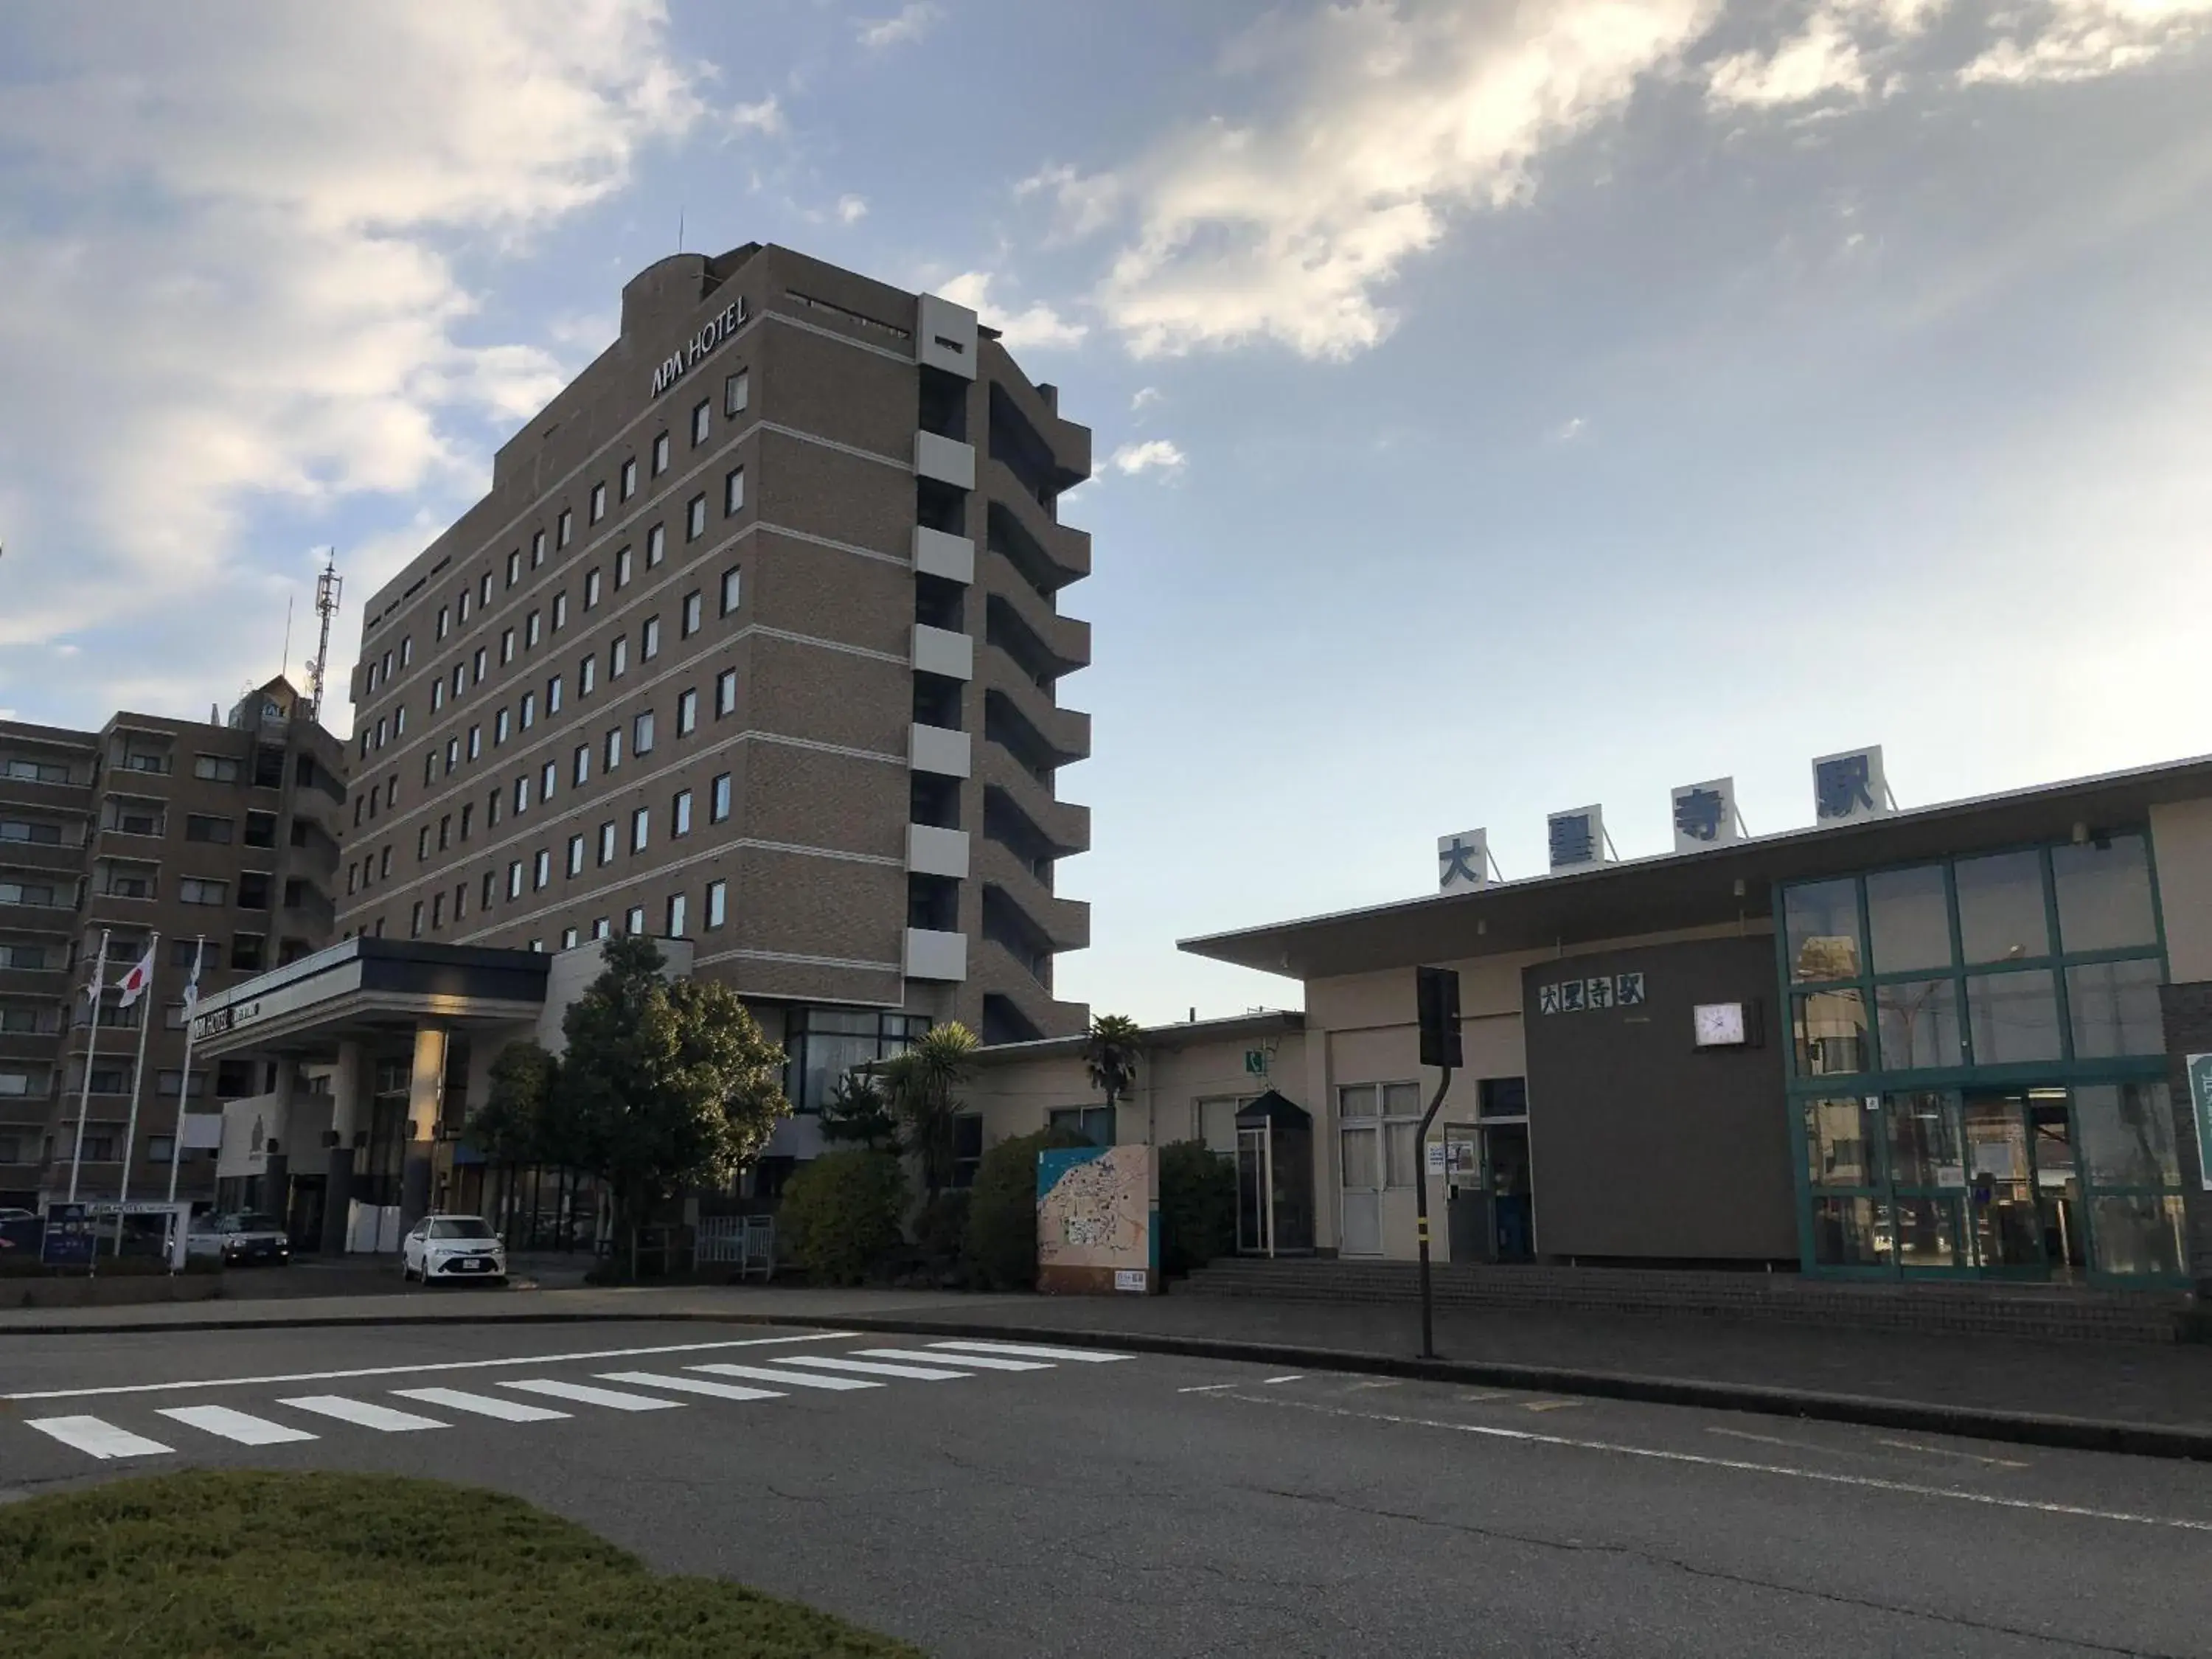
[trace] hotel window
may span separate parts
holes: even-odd
[[[605,515],[607,502],[607,491],[605,483],[598,483],[593,484],[590,492],[588,521],[595,525],[602,520]]]
[[[528,613],[526,618],[524,644],[526,648],[535,648],[540,642],[542,635],[541,626],[541,613],[534,610]]]
[[[654,743],[654,717],[652,711],[647,710],[637,714],[633,720],[632,746],[633,753],[639,757],[652,752]]]
[[[601,598],[601,572],[597,567],[586,572],[583,589],[583,605],[586,610],[596,607]]]
[[[510,861],[507,875],[507,893],[510,900],[519,898],[524,890],[525,866],[520,860]]]
[[[488,911],[493,905],[496,898],[497,878],[496,871],[486,871],[482,878],[479,903],[479,909]]]
[[[714,776],[710,784],[709,823],[719,823],[727,819],[732,811],[732,774],[726,773]]]
[[[523,730],[528,730],[534,725],[537,702],[535,691],[524,693],[520,703],[520,726]]]
[[[708,929],[719,929],[726,923],[726,881],[723,878],[715,878],[706,884],[704,926]]]
[[[572,878],[580,874],[585,866],[586,847],[586,836],[576,833],[569,838],[567,849],[566,875]]]
[[[556,674],[549,678],[547,688],[546,709],[548,715],[557,714],[562,708],[563,686],[562,677]]]
[[[480,725],[472,725],[468,728],[467,741],[467,757],[471,763],[480,757],[482,744],[482,728]]]
[[[679,838],[688,835],[691,829],[693,792],[688,788],[676,792],[672,802],[671,825],[671,838]]]
[[[687,539],[694,541],[704,533],[708,522],[707,497],[703,492],[690,499],[687,505],[686,516]]]
[[[657,657],[659,648],[660,623],[659,617],[647,618],[641,628],[641,660],[649,661]]]
[[[645,930],[645,911],[642,906],[632,907],[625,915],[625,933],[632,936],[641,935]]]
[[[514,629],[510,627],[502,630],[500,645],[500,662],[502,666],[511,663],[515,653],[516,641]]]
[[[404,735],[406,710],[403,704],[395,708],[392,716],[392,733],[395,739]]]
[[[457,620],[459,624],[465,625],[468,620],[471,606],[471,595],[468,589],[463,588],[458,596],[458,611]]]
[[[607,917],[595,918],[592,924],[592,938],[595,940],[603,940],[610,937],[610,926]]]
[[[739,467],[731,471],[726,477],[725,489],[725,516],[732,516],[742,511],[744,504],[744,469]]]
[[[472,802],[463,805],[460,814],[459,830],[459,838],[465,842],[471,837],[473,820],[474,805]]]
[[[423,781],[426,788],[434,781],[437,757],[437,751],[434,749],[426,752],[424,758],[423,775]]]
[[[738,679],[737,672],[733,668],[723,671],[716,678],[715,712],[718,718],[726,716],[734,712],[736,707]]]
[[[649,842],[649,808],[640,807],[634,810],[631,815],[630,851],[635,854],[646,850]]]
[[[561,936],[562,939],[561,949],[565,950],[574,948],[579,942],[579,931],[574,926],[565,927]]]
[[[442,927],[444,921],[444,894],[441,892],[434,895],[431,901],[430,927],[434,931]]]
[[[692,447],[696,448],[707,441],[711,431],[711,402],[702,398],[695,407],[691,413],[690,440]]]
[[[427,861],[429,851],[430,826],[425,824],[418,829],[418,846],[417,854],[418,862]]]
[[[665,936],[671,939],[680,939],[685,934],[687,916],[687,897],[684,893],[670,895],[666,902]]]
[[[741,602],[741,570],[739,567],[732,567],[723,574],[720,585],[720,616],[727,617],[738,609]]]
[[[632,569],[631,550],[626,547],[619,550],[616,556],[614,564],[614,586],[617,591],[627,586],[631,578]]]
[[[441,605],[438,612],[434,633],[436,640],[441,641],[446,638],[450,629],[450,618],[447,608]]]
[[[622,465],[619,476],[619,498],[625,502],[635,495],[637,488],[637,461],[634,457],[625,459]]]
[[[375,726],[374,747],[380,750],[386,742],[386,720],[380,717]]]
[[[563,591],[556,594],[553,601],[551,627],[556,632],[566,627],[568,609],[567,591]]]
[[[695,689],[686,689],[678,696],[676,707],[676,734],[679,737],[687,736],[696,730],[697,720],[697,695]]]
[[[725,388],[724,410],[726,415],[734,415],[745,410],[749,401],[749,374],[747,371],[741,370],[726,377]]]
[[[619,768],[622,757],[623,735],[622,728],[617,726],[610,729],[605,734],[602,763],[602,772],[611,772]]]
[[[596,688],[596,654],[587,653],[580,661],[579,670],[579,696],[589,696]]]
[[[417,900],[412,904],[410,920],[410,937],[420,938],[423,929],[424,904]]]
[[[437,834],[437,848],[441,852],[448,850],[451,845],[453,821],[450,814],[441,815],[439,823]]]
[[[392,848],[388,844],[380,849],[378,862],[378,872],[379,879],[388,879],[391,874],[392,859]]]
[[[487,819],[487,830],[495,828],[500,821],[502,790],[495,787],[488,794],[486,799]]]
[[[404,636],[399,651],[399,665],[404,670],[411,664],[411,635]],[[388,664],[390,653],[386,652],[386,658]],[[389,669],[386,671],[388,677]]]
[[[486,648],[479,647],[473,653],[472,664],[472,679],[474,684],[482,684],[488,677],[488,653]]]
[[[488,568],[480,577],[478,598],[479,608],[488,607],[490,602],[492,589],[492,574]]]
[[[457,699],[463,695],[467,686],[467,665],[465,662],[455,664],[452,678],[453,697]]]
[[[442,709],[446,696],[446,683],[442,676],[432,682],[431,704],[434,714]]]
[[[522,554],[520,548],[509,551],[506,569],[506,585],[511,588],[518,583],[522,574]]]
[[[504,744],[510,734],[510,716],[508,708],[501,708],[496,712],[493,739],[495,746]]]
[[[456,885],[453,890],[453,919],[457,924],[465,918],[467,884],[464,882]]]
[[[647,562],[648,568],[656,568],[664,560],[665,550],[665,533],[664,526],[656,524],[648,530],[647,539]]]
[[[572,772],[572,787],[580,787],[588,781],[591,747],[589,744],[577,745],[574,752]]]
[[[600,824],[598,834],[597,863],[602,867],[611,863],[616,856],[617,825],[611,820]]]
[[[664,431],[657,435],[653,441],[651,453],[652,475],[657,477],[665,471],[670,465],[671,444],[669,434]]]
[[[457,769],[459,761],[459,738],[449,737],[445,746],[446,769],[448,774]]]
[[[541,767],[539,784],[539,798],[542,802],[550,800],[555,793],[557,780],[558,767],[556,761],[548,760]]]
[[[532,568],[536,569],[543,565],[546,551],[546,533],[542,529],[534,532],[532,539],[531,559]]]
[[[626,672],[628,659],[628,643],[626,635],[620,635],[611,641],[609,651],[609,675],[611,678],[619,678]]]
[[[541,890],[550,884],[551,876],[550,849],[540,848],[535,853],[533,863],[534,888]]]
[[[569,545],[573,538],[573,514],[570,509],[563,508],[559,514],[556,522],[556,545],[557,549],[564,549]]]
[[[701,592],[695,590],[683,598],[680,609],[680,623],[681,637],[688,638],[700,630],[702,624],[703,599]]]
[[[526,811],[530,803],[530,781],[527,775],[515,778],[514,787],[514,812],[519,816]]]

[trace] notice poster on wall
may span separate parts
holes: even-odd
[[[1157,1166],[1149,1146],[1054,1149],[1039,1153],[1036,1185],[1038,1289],[1045,1293],[1148,1293],[1159,1288]]]
[[[2212,1053],[2189,1055],[2185,1061],[2197,1134],[2200,1172],[2205,1190],[2212,1192]]]

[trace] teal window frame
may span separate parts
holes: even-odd
[[[1810,1100],[1849,1097],[1865,1098],[1927,1092],[1960,1094],[2035,1086],[2065,1087],[2080,1182],[2080,1219],[2093,1283],[2125,1288],[2186,1286],[2188,1275],[2112,1275],[2101,1271],[2094,1227],[2097,1199],[2169,1197],[2185,1192],[2184,1185],[2091,1185],[2070,1097],[2075,1088],[2091,1085],[2166,1083],[2170,1074],[2166,1054],[2076,1058],[2068,969],[2118,961],[2154,960],[2160,985],[2170,981],[2154,844],[2147,823],[2129,823],[2103,832],[2107,839],[2140,838],[2150,896],[2154,939],[2150,944],[2070,952],[2060,926],[2052,851],[2069,843],[2045,840],[1977,849],[1972,853],[1896,861],[1776,885],[1773,917],[1779,1007],[1783,1012],[1785,1080],[1802,1269],[1810,1277],[1881,1279],[1996,1277],[1996,1272],[1969,1262],[1963,1233],[1951,1268],[1905,1267],[1897,1259],[1895,1216],[1892,1216],[1891,1261],[1874,1265],[1819,1264],[1814,1260],[1814,1205],[1822,1199],[1871,1200],[1877,1206],[1920,1198],[1960,1198],[1955,1191],[1899,1186],[1889,1177],[1887,1146],[1869,1135],[1863,1185],[1814,1185],[1805,1115]],[[1995,963],[1967,963],[1961,935],[1955,866],[1986,856],[2026,851],[2037,854],[2049,954]],[[1931,866],[1941,869],[1951,948],[1949,966],[1876,972],[1868,878]],[[2060,1054],[2051,1060],[1980,1064],[1974,1057],[1969,984],[1977,979],[2038,970],[2051,976]],[[1881,986],[1951,981],[1965,1058],[1958,1066],[1886,1070],[1876,991]],[[1793,978],[1788,908],[1791,891],[1844,881],[1852,883],[1859,946],[1856,976],[1803,981]],[[1810,993],[1856,991],[1865,1012],[1867,1067],[1856,1073],[1799,1073],[1796,997]]]

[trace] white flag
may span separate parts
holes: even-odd
[[[197,945],[188,982],[182,991],[182,1003],[187,1010],[195,1006],[198,996],[198,983],[204,949],[204,938]]]
[[[118,1005],[119,1008],[128,1008],[149,986],[153,970],[155,951],[153,945],[149,944],[144,955],[116,984],[114,988],[121,994]]]

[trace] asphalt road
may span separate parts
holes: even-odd
[[[807,1601],[949,1656],[1684,1655],[2212,1655],[2212,1468],[1917,1437],[1893,1431],[1145,1356],[1111,1359],[881,1335],[641,1323],[0,1338],[0,1499],[123,1473],[197,1465],[384,1469],[499,1486],[581,1521],[667,1570],[718,1574]]]

